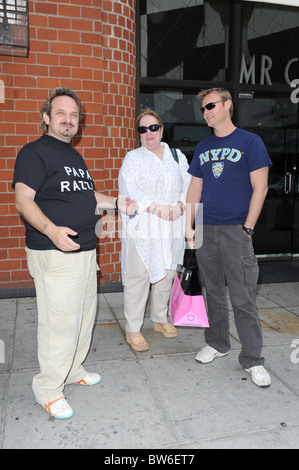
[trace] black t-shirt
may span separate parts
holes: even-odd
[[[97,205],[93,190],[94,184],[81,155],[67,143],[48,135],[44,135],[37,140],[24,146],[18,154],[16,161],[13,183],[13,188],[18,181],[36,191],[35,202],[46,216],[57,226],[65,226],[79,233],[73,240],[80,245],[82,251],[93,250],[96,246],[95,226],[98,219],[96,212]],[[36,250],[47,250],[56,248],[49,238],[34,228],[25,220],[26,232],[26,244],[28,248]]]

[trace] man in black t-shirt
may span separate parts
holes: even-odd
[[[28,267],[35,283],[38,308],[38,357],[41,371],[33,380],[33,391],[37,401],[55,418],[67,418],[73,415],[73,411],[62,394],[66,383],[78,383],[84,385],[94,385],[102,379],[99,374],[86,372],[82,365],[90,346],[92,332],[96,311],[97,296],[96,263],[96,245],[95,226],[98,219],[96,215],[97,206],[107,209],[120,209],[133,216],[137,207],[135,202],[125,197],[114,198],[96,191],[90,174],[81,155],[69,145],[78,130],[83,110],[81,100],[73,89],[57,88],[45,104],[41,112],[41,125],[45,134],[36,141],[25,145],[19,153],[16,160],[13,184],[15,191],[15,202],[17,210],[23,216],[26,228],[26,246]]]

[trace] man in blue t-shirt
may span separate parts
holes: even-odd
[[[239,358],[240,363],[245,370],[250,373],[254,383],[262,388],[271,385],[271,378],[263,366],[265,361],[261,356],[263,343],[261,327],[255,301],[254,291],[257,283],[259,270],[252,243],[252,236],[267,193],[268,173],[271,162],[264,144],[260,137],[252,133],[235,127],[232,121],[233,109],[232,97],[228,91],[220,88],[214,88],[200,92],[198,97],[202,102],[202,112],[208,126],[214,129],[214,134],[197,145],[192,162],[189,169],[192,179],[187,196],[187,220],[192,223],[186,227],[186,234],[190,248],[194,248],[194,231],[192,227],[195,218],[197,203],[203,203],[203,244],[197,251],[198,264],[206,290],[210,328],[205,330],[205,338],[208,345],[197,354],[196,361],[203,363],[212,362],[215,358],[227,355],[231,346],[229,336],[229,315],[226,296],[225,280],[227,284],[234,313],[235,322],[242,348]]]

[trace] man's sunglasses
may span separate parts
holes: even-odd
[[[224,101],[226,100],[219,100],[219,101],[207,103],[209,104],[205,105],[207,106],[201,107],[201,111],[203,115],[206,109],[208,110],[211,110],[215,108],[217,103]]]
[[[145,134],[149,129],[152,132],[157,132],[159,130],[161,126],[158,124],[153,124],[148,127],[144,126],[142,126],[138,127],[137,130],[139,134]]]

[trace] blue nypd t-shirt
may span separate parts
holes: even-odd
[[[191,164],[188,171],[193,176],[203,179],[203,186],[201,198],[203,205],[203,223],[211,225],[232,225],[243,224],[246,219],[253,190],[250,179],[250,173],[261,168],[272,165],[266,148],[261,138],[256,134],[237,128],[227,137],[218,137],[214,134],[197,145]]]

